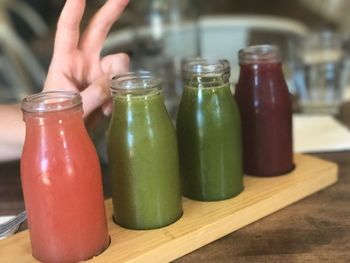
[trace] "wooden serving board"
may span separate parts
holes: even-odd
[[[176,259],[211,242],[272,213],[322,189],[333,184],[337,181],[337,164],[306,155],[295,155],[296,170],[287,175],[269,178],[261,178],[246,176],[244,181],[245,189],[239,196],[229,200],[214,202],[199,202],[183,198],[184,213],[183,217],[172,225],[156,230],[140,231],[124,229],[114,224],[111,219],[112,209],[112,200],[106,200],[106,205],[108,220],[108,225],[111,238],[111,244],[108,249],[98,256],[90,260],[90,262],[166,262]],[[1,262],[35,262],[31,255],[31,251],[28,231],[24,231],[0,242],[0,256]]]

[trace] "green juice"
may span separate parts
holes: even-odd
[[[161,227],[172,223],[181,217],[182,211],[178,155],[175,131],[165,108],[163,96],[160,90],[147,95],[114,95],[114,109],[110,124],[108,148],[114,214],[114,219],[116,223],[124,227],[134,229],[149,229]]]
[[[180,157],[180,167],[182,182],[183,194],[192,199],[204,201],[214,201],[230,198],[240,193],[243,189],[242,155],[241,144],[241,136],[239,110],[231,93],[229,84],[219,83],[205,87],[201,87],[200,83],[192,83],[192,85],[185,86],[179,109],[177,120],[177,132]]]

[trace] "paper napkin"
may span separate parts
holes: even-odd
[[[350,150],[350,130],[345,126],[331,116],[321,116],[309,115],[295,114],[293,117],[293,129],[294,151],[299,153],[302,152],[324,152],[337,151]]]

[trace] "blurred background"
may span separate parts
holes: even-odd
[[[324,152],[350,150],[350,111],[349,92],[350,36],[350,0],[154,0],[130,0],[130,4],[114,26],[105,44],[103,55],[115,52],[126,52],[131,56],[132,70],[143,69],[151,70],[160,76],[164,82],[166,105],[170,114],[174,118],[182,89],[181,82],[181,62],[183,58],[196,56],[226,58],[231,62],[231,79],[233,92],[238,76],[237,52],[240,48],[255,44],[276,44],[281,49],[285,76],[294,99],[295,112],[328,114],[319,118],[302,115],[301,119],[293,118],[294,151],[299,152]],[[52,56],[53,42],[57,20],[65,0],[0,0],[0,103],[11,103],[20,101],[26,95],[41,91],[46,73]],[[5,166],[2,178],[2,198],[1,214],[14,213],[23,209],[18,162]],[[339,164],[341,182],[337,188],[331,188],[330,194],[322,193],[323,199],[319,202],[317,195],[314,207],[318,212],[320,202],[331,203],[333,207],[344,207],[348,187],[349,155],[337,152],[335,155],[323,154],[317,156],[335,161]],[[109,119],[96,119],[92,125],[97,128],[90,130],[102,162],[104,174],[107,174],[106,142],[105,135]],[[106,0],[87,0],[85,16],[81,28],[85,27],[88,20]],[[339,104],[347,104],[340,116],[342,120],[347,120],[347,127],[338,125],[331,115],[338,114]],[[333,225],[336,232],[346,228],[340,220],[340,225]],[[323,236],[329,221],[320,221],[324,226],[319,234]],[[109,181],[104,179],[106,194],[110,196]],[[316,233],[312,224],[312,232],[308,231],[304,237],[308,241],[307,235]],[[341,220],[345,212],[338,210]],[[309,210],[311,202],[307,202],[305,207]],[[334,240],[335,245],[345,243]],[[333,234],[325,238],[333,240]]]
[[[166,106],[174,123],[182,90],[181,71],[181,63],[184,58],[201,56],[207,58],[224,58],[229,60],[231,65],[231,80],[233,93],[239,73],[237,53],[243,47],[256,44],[273,44],[279,47],[282,54],[285,77],[292,95],[295,113],[338,115],[340,106],[350,99],[349,79],[350,59],[350,0],[295,0],[291,1],[267,0],[130,0],[129,5],[119,20],[113,27],[105,44],[102,55],[118,52],[127,52],[131,58],[131,70],[149,70],[162,78]],[[41,91],[47,70],[52,56],[54,35],[58,18],[65,1],[61,0],[0,0],[0,103],[11,103],[20,101],[29,94]],[[109,119],[93,113],[87,123],[88,128],[103,163],[107,163],[106,148],[106,135]],[[82,31],[91,17],[106,0],[87,0],[87,6],[81,27]]]
[[[345,99],[348,83],[350,36],[350,18],[347,14],[350,9],[350,0],[298,0],[292,1],[260,0],[132,0],[126,10],[113,28],[106,42],[103,54],[115,52],[127,52],[132,60],[132,70],[145,69],[153,71],[163,79],[167,109],[173,117],[176,113],[176,109],[181,91],[181,62],[184,57],[201,56],[211,58],[227,58],[231,63],[231,78],[233,90],[238,77],[237,53],[239,49],[251,44],[274,44],[280,47],[283,57],[284,72],[290,89],[296,100],[296,105],[306,109],[309,104],[316,105],[316,111],[320,111],[319,105],[326,102],[331,109],[324,112],[333,114],[337,112],[334,108]],[[18,101],[28,94],[40,91],[52,55],[53,41],[57,20],[64,3],[64,0],[0,0],[0,104]],[[104,2],[103,0],[87,0],[87,8],[81,28],[86,27],[86,22]]]

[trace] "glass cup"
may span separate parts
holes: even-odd
[[[344,55],[341,38],[338,34],[330,31],[315,32],[302,40],[299,58],[300,62],[300,66],[296,78],[296,86],[298,90],[300,98],[300,108],[302,112],[313,114],[337,114],[343,97],[343,93],[347,78],[344,63]]]

